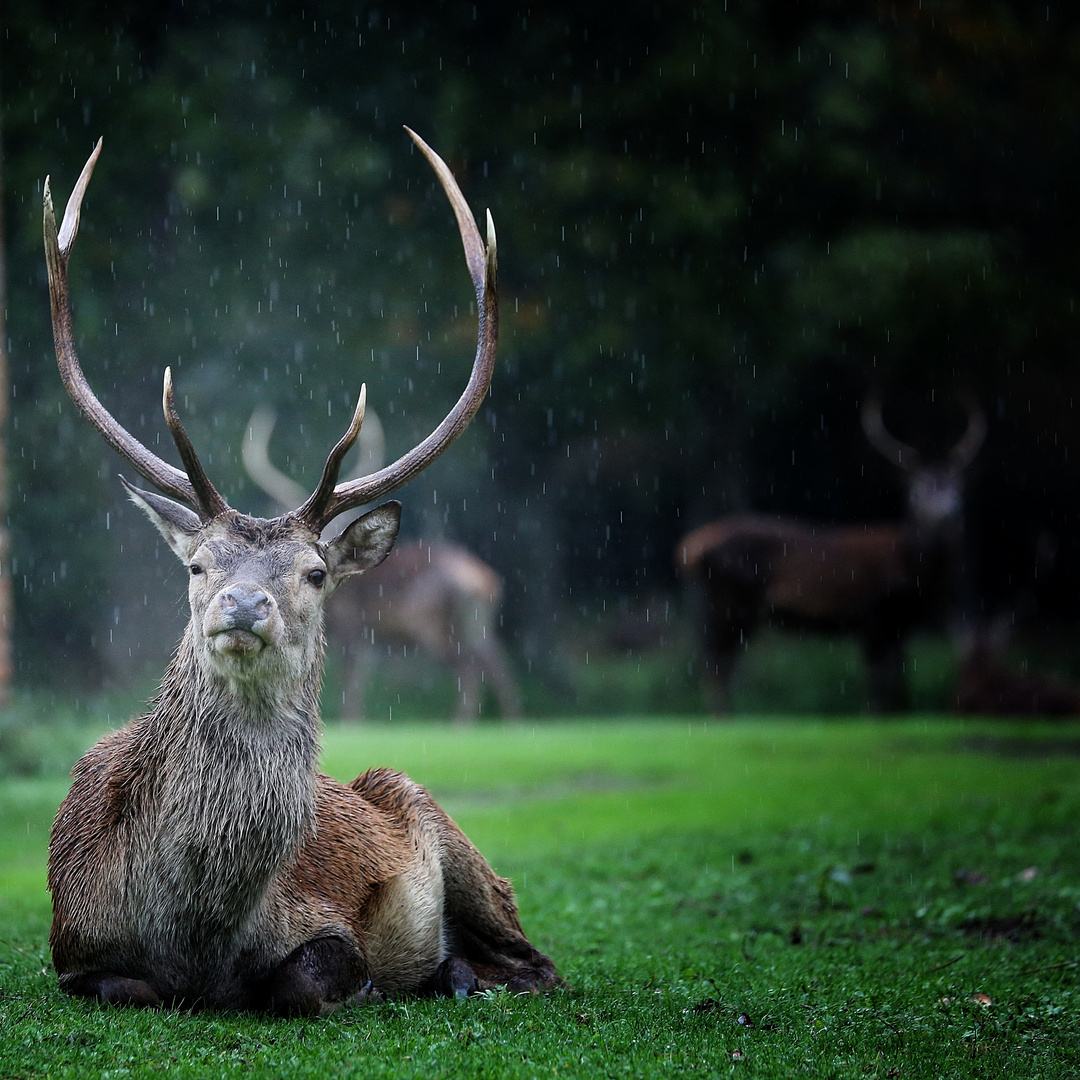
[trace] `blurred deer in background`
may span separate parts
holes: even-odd
[[[968,421],[964,434],[941,461],[926,461],[917,450],[894,437],[883,424],[880,401],[871,397],[860,412],[864,431],[871,445],[901,470],[907,485],[907,515],[897,524],[822,526],[798,519],[734,513],[690,532],[676,547],[676,564],[704,596],[704,658],[712,708],[721,713],[730,708],[730,688],[738,657],[759,625],[767,622],[779,628],[855,635],[860,641],[868,672],[869,705],[874,712],[902,709],[908,701],[904,669],[906,640],[915,629],[941,620],[954,597],[961,556],[964,476],[982,445],[986,430],[985,414],[972,399],[963,398]]]
[[[364,422],[365,388],[347,431],[330,453],[315,491],[294,510],[268,521],[231,509],[206,475],[176,411],[170,370],[165,369],[163,411],[184,467],[180,470],[155,455],[117,422],[90,389],[76,355],[67,265],[78,229],[81,204],[102,144],[86,162],[57,231],[48,182],[44,186],[44,226],[54,338],[61,377],[73,401],[108,443],[164,496],[125,486],[188,570],[191,618],[147,713],[92,746],[74,767],[72,785],[55,818],[49,844],[48,883],[54,905],[50,947],[62,990],[111,1004],[251,1009],[281,1014],[323,1014],[346,1002],[409,993],[461,995],[502,984],[513,990],[540,990],[558,983],[553,963],[531,945],[521,929],[510,883],[499,877],[426,791],[399,772],[373,768],[346,786],[318,772],[324,603],[340,582],[375,567],[394,545],[401,504],[389,502],[359,517],[329,542],[319,536],[337,515],[378,499],[411,480],[458,437],[480,407],[493,374],[498,323],[494,226],[488,214],[486,245],[448,167],[421,139],[410,133],[451,199],[474,288],[479,326],[475,362],[465,390],[436,430],[391,465],[368,476],[338,483],[339,469]]]
[[[1007,661],[1006,655],[1013,628],[1013,617],[1001,616],[957,635],[958,668],[952,696],[952,707],[957,713],[990,716],[1024,716],[1067,717],[1080,715],[1080,685],[1048,674],[1018,670]]]
[[[375,657],[393,644],[421,650],[451,670],[457,682],[455,722],[474,721],[483,708],[485,685],[492,685],[503,718],[517,718],[520,714],[520,696],[498,633],[502,583],[495,570],[460,545],[416,540],[397,544],[389,557],[377,567],[347,583],[326,607],[329,648],[342,659],[342,705],[345,718],[364,717],[364,693]],[[251,415],[243,448],[243,460],[247,473],[260,488],[283,507],[298,505],[304,489],[274,466],[268,453],[276,414],[262,406]],[[359,457],[353,471],[357,475],[383,467],[384,451],[382,429],[377,416],[369,412],[359,442]],[[336,525],[332,522],[326,529],[332,535]]]

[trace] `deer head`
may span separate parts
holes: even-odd
[[[987,426],[985,413],[970,393],[958,395],[968,418],[965,432],[941,460],[928,461],[913,447],[895,437],[885,426],[880,399],[875,395],[868,397],[861,410],[861,420],[864,432],[871,446],[904,473],[907,481],[909,515],[916,524],[932,529],[959,519],[962,509],[964,475],[975,459],[985,438]]]
[[[390,502],[364,515],[327,543],[319,537],[334,517],[391,493],[419,473],[455,440],[477,412],[492,378],[497,338],[496,241],[489,212],[486,246],[456,182],[442,159],[415,133],[406,129],[434,170],[454,210],[476,296],[479,325],[475,359],[467,386],[449,413],[428,437],[387,467],[339,483],[340,464],[358,438],[364,420],[366,388],[361,386],[352,422],[327,459],[315,491],[291,511],[268,521],[232,510],[207,476],[176,410],[170,368],[164,372],[163,412],[183,465],[180,470],[157,456],[114,419],[90,388],[75,351],[67,266],[78,229],[83,198],[102,148],[100,139],[76,183],[57,231],[48,178],[44,190],[44,227],[54,338],[60,375],[72,400],[111,447],[163,495],[140,490],[121,478],[131,497],[150,518],[188,570],[192,616],[186,637],[201,663],[233,684],[280,685],[278,677],[305,679],[316,665],[321,644],[321,609],[326,596],[343,580],[377,565],[391,549],[399,526],[400,504]]]

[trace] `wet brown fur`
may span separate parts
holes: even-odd
[[[327,629],[331,647],[343,660],[343,707],[347,718],[364,716],[364,689],[372,658],[389,642],[409,648],[419,648],[450,669],[458,682],[454,720],[459,723],[475,720],[482,711],[485,685],[491,684],[503,719],[514,719],[520,715],[519,692],[499,636],[498,611],[504,587],[497,573],[479,558],[458,544],[415,542],[399,543],[389,558],[370,573],[354,579],[335,596],[327,611]]]
[[[237,514],[204,525],[167,498],[133,494],[185,563],[199,566],[190,581],[191,620],[148,713],[98,742],[75,766],[72,786],[56,817],[50,844],[49,881],[55,911],[50,941],[62,988],[111,1003],[265,1010],[276,1013],[326,1013],[344,1002],[389,994],[464,993],[497,985],[536,991],[558,983],[553,963],[530,944],[520,926],[511,886],[499,877],[424,789],[400,773],[375,768],[345,786],[318,772],[318,697],[323,655],[322,606],[336,583],[381,561],[396,535],[397,513],[380,507],[327,545],[288,517],[267,522]],[[269,597],[252,626],[267,642],[256,648],[240,631],[235,652],[215,652],[214,639],[227,596],[245,589]],[[313,568],[327,571],[325,587],[315,588],[308,576]]]
[[[867,664],[871,706],[880,710],[900,708],[907,699],[903,670],[905,641],[915,628],[933,621],[948,599],[953,565],[953,547],[939,534],[913,523],[856,527],[814,526],[806,522],[752,515],[732,515],[696,529],[681,541],[676,552],[677,568],[697,585],[705,605],[703,616],[707,682],[716,712],[729,708],[728,693],[738,657],[759,625],[766,622],[784,629],[853,634],[859,638]]]

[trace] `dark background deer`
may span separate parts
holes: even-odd
[[[342,714],[347,720],[365,716],[365,691],[378,656],[388,656],[391,649],[419,650],[450,670],[456,685],[455,721],[472,721],[483,712],[487,690],[492,690],[503,718],[516,718],[520,713],[520,696],[499,632],[503,583],[494,569],[464,547],[447,541],[399,540],[389,558],[367,573],[349,580],[327,606],[327,629],[330,655],[339,662]],[[283,507],[298,505],[304,490],[271,462],[269,450],[276,415],[270,408],[258,408],[249,419],[242,457],[250,479]],[[381,468],[385,457],[382,427],[376,414],[369,410],[357,446],[357,458],[350,476]],[[343,520],[326,527],[330,534],[347,522]]]
[[[1030,669],[1026,660],[1018,664],[1007,654],[1015,626],[1015,614],[1009,613],[962,628],[956,635],[957,671],[952,693],[951,708],[956,712],[969,715],[1067,717],[1080,716],[1080,683],[1049,673]]]
[[[944,458],[927,462],[915,448],[894,437],[883,423],[880,402],[872,398],[862,408],[863,429],[872,446],[897,466],[907,485],[907,515],[901,522],[837,527],[789,518],[735,513],[693,530],[676,547],[676,564],[700,594],[705,677],[713,709],[727,712],[738,657],[763,622],[783,629],[855,635],[859,639],[867,668],[869,708],[878,712],[904,708],[908,700],[905,673],[905,645],[913,630],[943,624],[958,599],[961,580],[963,480],[985,437],[985,414],[972,400],[965,399],[968,428]]]
[[[147,713],[93,746],[74,767],[72,785],[56,816],[50,840],[48,874],[54,914],[49,943],[62,989],[113,1004],[176,1005],[313,1014],[386,993],[466,993],[498,984],[529,991],[555,985],[555,966],[529,943],[521,928],[511,890],[423,789],[398,772],[375,768],[344,786],[317,771],[324,603],[341,582],[379,565],[394,544],[401,504],[387,503],[363,515],[326,543],[320,534],[336,516],[381,497],[412,479],[453,442],[480,408],[493,374],[498,324],[494,227],[489,214],[486,246],[447,166],[420,138],[411,135],[439,178],[454,210],[476,294],[479,329],[475,361],[466,389],[435,431],[390,466],[338,484],[339,468],[362,427],[366,393],[362,387],[350,427],[330,453],[315,491],[294,510],[268,521],[233,510],[211,483],[177,414],[170,370],[165,371],[162,406],[184,469],[167,464],[118,423],[89,388],[76,354],[67,272],[84,194],[101,150],[100,141],[81,173],[57,232],[47,179],[44,226],[54,338],[61,377],[73,401],[105,440],[164,496],[124,485],[189,572],[190,620]]]

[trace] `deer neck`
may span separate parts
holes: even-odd
[[[945,518],[925,520],[911,516],[906,523],[906,529],[914,549],[924,557],[936,556],[945,559],[951,559],[958,556],[963,544],[963,521],[958,513]]]
[[[154,831],[171,875],[192,873],[191,885],[208,909],[221,910],[224,919],[241,918],[244,910],[257,903],[271,877],[287,864],[315,826],[314,793],[319,740],[318,695],[321,669],[314,667],[299,685],[239,689],[198,663],[190,627],[166,672],[156,701],[144,720],[147,746],[156,748]],[[173,886],[182,889],[186,883],[174,879]]]
[[[178,723],[197,727],[211,714],[218,724],[239,735],[245,734],[257,741],[273,742],[278,733],[288,732],[316,751],[320,724],[319,710],[322,664],[322,642],[304,662],[293,667],[282,666],[261,678],[243,679],[220,673],[206,661],[199,648],[197,632],[190,623],[163,677],[157,707],[167,710]]]

